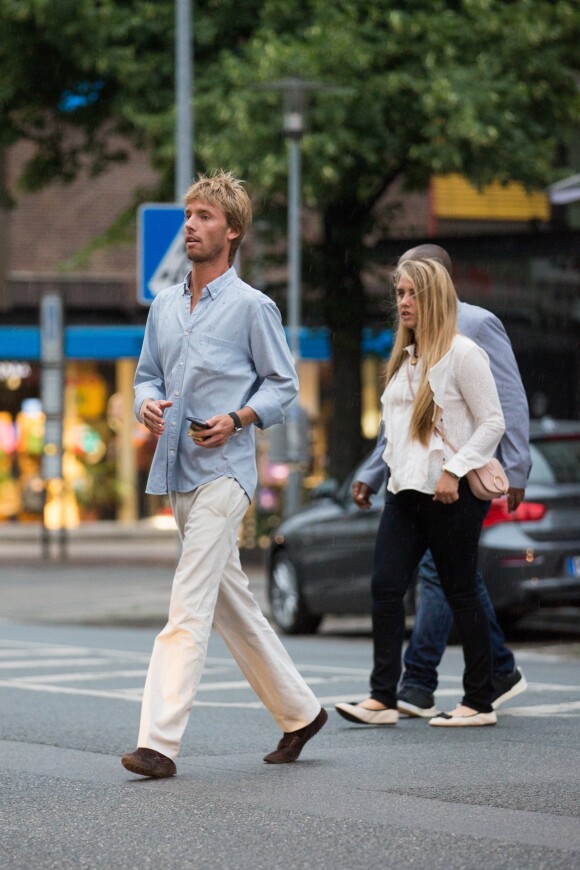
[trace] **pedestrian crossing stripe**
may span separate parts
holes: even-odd
[[[149,659],[146,653],[81,646],[0,640],[0,688],[81,697],[91,697],[140,703]],[[261,709],[262,705],[252,693],[251,699],[231,697],[232,693],[253,692],[241,675],[232,659],[208,657],[193,706],[240,709]],[[304,663],[297,663],[298,669],[316,692],[322,706],[332,706],[339,701],[350,701],[359,694],[365,696],[368,673],[365,669]],[[499,715],[517,717],[563,717],[580,715],[580,685],[536,683],[530,682],[525,696],[531,703],[516,707],[502,707]],[[451,683],[452,687],[438,689],[436,699],[459,696],[461,677],[441,674],[440,683]],[[568,698],[546,704],[545,695],[568,694]],[[106,681],[118,681],[130,684],[99,688],[96,684]],[[344,694],[346,688],[352,684],[354,689]],[[215,697],[221,691],[226,697]]]

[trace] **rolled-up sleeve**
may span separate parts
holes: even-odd
[[[383,456],[386,445],[386,437],[384,427],[384,423],[381,419],[381,422],[375,446],[372,453],[367,459],[364,465],[359,470],[355,479],[368,485],[373,492],[377,493],[385,481],[387,468]]]
[[[147,399],[161,400],[166,399],[164,378],[159,358],[157,336],[157,310],[154,302],[147,320],[142,348],[136,370],[134,385],[135,391],[134,410],[136,418],[140,421],[140,412],[143,402]]]
[[[258,305],[254,313],[250,329],[250,347],[255,369],[259,378],[258,387],[247,402],[259,418],[258,426],[264,429],[276,424],[283,423],[285,418],[285,410],[298,394],[298,379],[282,325],[279,310],[271,300],[266,300]]]

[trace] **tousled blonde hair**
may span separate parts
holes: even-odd
[[[187,207],[194,199],[219,207],[223,212],[229,227],[240,233],[231,243],[229,253],[229,266],[233,263],[238,249],[246,233],[252,222],[252,207],[250,199],[241,181],[237,179],[229,172],[219,170],[211,176],[199,174],[197,179],[189,188],[184,197],[184,202]]]
[[[422,377],[414,399],[411,423],[411,437],[426,446],[436,425],[440,410],[435,404],[428,378],[429,371],[450,349],[453,338],[457,331],[457,295],[449,273],[437,260],[428,259],[420,261],[406,260],[399,264],[393,276],[395,288],[401,277],[406,277],[414,287],[417,310],[417,325],[414,331],[408,328],[399,320],[393,348],[387,367],[386,381],[390,382],[408,358],[407,345],[415,343],[418,347],[422,363]]]

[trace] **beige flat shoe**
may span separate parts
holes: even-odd
[[[334,706],[337,711],[344,719],[358,724],[377,725],[392,725],[397,723],[399,716],[398,710],[389,708],[376,710],[367,709],[355,703],[339,703]]]
[[[494,711],[487,713],[481,712],[477,712],[467,715],[456,715],[444,712],[440,713],[429,721],[429,724],[433,726],[452,727],[481,726],[495,725],[497,722],[497,715]]]

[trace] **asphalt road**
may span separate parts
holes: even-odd
[[[239,870],[374,867],[461,868],[569,868],[580,865],[580,672],[575,634],[519,637],[517,657],[531,685],[528,691],[503,708],[495,728],[450,730],[430,728],[425,721],[401,720],[396,727],[368,728],[347,724],[333,712],[333,703],[365,695],[372,656],[367,624],[330,621],[321,637],[283,639],[286,646],[330,714],[328,726],[306,747],[299,763],[277,767],[263,764],[262,756],[276,745],[279,733],[240,675],[219,638],[212,638],[206,669],[178,760],[178,775],[171,780],[152,781],[132,776],[120,766],[119,755],[135,746],[141,693],[153,638],[166,610],[174,551],[171,544],[153,560],[142,545],[131,560],[103,545],[67,564],[41,562],[30,550],[16,558],[1,547],[0,620],[0,867],[6,870],[96,870],[212,868],[232,866]],[[441,667],[438,706],[449,709],[460,695],[461,654],[450,646]],[[263,601],[263,575],[257,565],[250,568],[253,587]]]
[[[519,658],[531,685],[527,693],[505,708],[495,728],[442,732],[421,721],[403,720],[394,729],[350,726],[332,712],[328,726],[308,746],[298,764],[276,767],[264,765],[260,758],[278,742],[276,729],[238,673],[220,640],[212,639],[207,667],[178,761],[178,777],[163,781],[146,781],[124,772],[117,757],[135,744],[141,690],[154,632],[147,630],[5,624],[0,625],[2,710],[0,859],[2,868],[175,868],[233,866],[237,868],[341,868],[382,866],[430,867],[570,868],[580,861],[579,768],[580,683],[577,662],[532,652]],[[370,659],[369,639],[328,639],[289,639],[286,645],[322,701],[331,711],[334,701],[360,696],[365,692]],[[445,707],[459,696],[460,655],[452,648],[442,665],[439,701]]]

